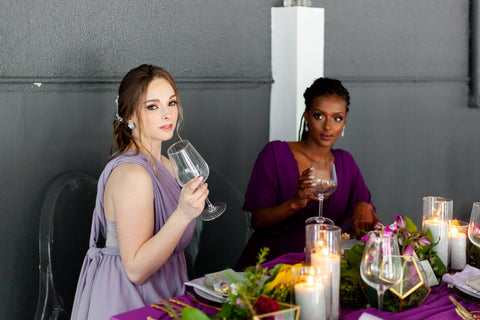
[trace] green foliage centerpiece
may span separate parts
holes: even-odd
[[[446,267],[433,249],[437,243],[433,243],[431,232],[428,230],[424,233],[419,230],[410,218],[403,216],[395,216],[395,223],[385,226],[379,222],[375,227],[376,230],[387,232],[392,232],[397,235],[400,249],[403,256],[404,276],[402,281],[395,287],[387,291],[384,298],[384,309],[389,311],[396,312],[418,306],[423,302],[430,292],[430,289],[425,282],[424,273],[419,260],[426,260],[430,264],[435,275],[439,280],[446,271]],[[358,309],[362,307],[368,307],[376,304],[376,297],[375,290],[371,288],[362,281],[359,270],[364,248],[364,244],[357,244],[351,249],[345,250],[341,262],[341,278],[340,293],[342,308]]]

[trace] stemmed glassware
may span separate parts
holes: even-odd
[[[319,201],[319,212],[317,217],[311,217],[306,220],[306,224],[319,223],[326,223],[334,225],[334,221],[323,216],[323,202],[324,198],[330,196],[336,190],[337,184],[337,179],[335,167],[334,163],[328,160],[319,160],[311,162],[312,164],[314,179],[316,185],[312,188],[312,192],[318,197]]]
[[[480,202],[474,202],[473,205],[470,220],[468,227],[468,235],[469,239],[472,243],[478,247],[480,247]]]
[[[203,176],[203,182],[205,182],[209,175],[209,166],[198,152],[188,140],[181,140],[170,146],[167,151],[168,156],[174,170],[176,181],[182,187],[189,181],[194,178],[199,176]],[[210,221],[220,216],[226,210],[226,204],[222,202],[212,204],[208,198],[206,200],[207,206],[201,214],[201,219],[204,221]]]
[[[360,273],[363,280],[370,286],[377,290],[378,300],[378,310],[382,310],[383,306],[383,298],[384,292],[399,283],[403,276],[402,260],[400,255],[398,243],[396,235],[389,232],[379,231],[372,231],[368,233],[368,239],[365,246],[360,267]]]

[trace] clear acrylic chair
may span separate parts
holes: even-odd
[[[88,247],[92,215],[95,203],[97,180],[86,174],[75,172],[69,172],[56,177],[49,186],[42,205],[39,232],[39,292],[36,311],[34,320],[59,319],[69,319],[75,293],[78,277],[86,251]]]
[[[213,221],[204,222],[197,217],[195,233],[186,251],[186,256],[190,279],[196,278],[202,276],[207,273],[218,271],[228,267],[233,267],[243,250],[253,232],[250,220],[250,213],[243,211],[244,196],[240,190],[231,180],[218,170],[210,167],[210,173],[207,181],[210,192],[209,197],[212,202],[224,202],[227,206],[226,211],[219,217]]]

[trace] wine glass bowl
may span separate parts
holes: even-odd
[[[319,211],[318,216],[308,218],[306,221],[306,224],[320,223],[328,223],[334,225],[334,221],[330,219],[323,216],[323,202],[325,198],[333,194],[336,189],[338,184],[337,179],[335,167],[334,163],[328,160],[317,160],[313,161],[311,166],[313,169],[312,175],[313,174],[315,186],[311,188],[312,193],[318,197],[319,201]]]
[[[376,289],[378,297],[378,310],[382,310],[383,306],[383,296],[384,292],[399,283],[403,276],[402,260],[400,254],[398,243],[396,235],[381,231],[371,231],[368,235],[368,239],[365,245],[360,267],[360,273],[362,280],[375,289]]]
[[[470,220],[468,227],[468,237],[471,242],[478,247],[480,247],[480,202],[474,202],[473,205]]]
[[[188,140],[180,140],[168,148],[167,153],[173,168],[173,169],[177,183],[182,187],[192,179],[199,176],[203,176],[203,182],[205,182],[209,175],[209,166],[203,158]],[[208,198],[206,200],[207,206],[200,216],[203,221],[210,221],[220,216],[226,210],[226,204],[222,202],[212,204]]]

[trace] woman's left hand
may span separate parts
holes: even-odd
[[[363,231],[367,232],[373,229],[376,223],[380,221],[376,215],[373,209],[372,205],[366,202],[358,202],[355,206],[353,213],[352,220],[352,224],[353,230],[357,239],[360,239]]]

